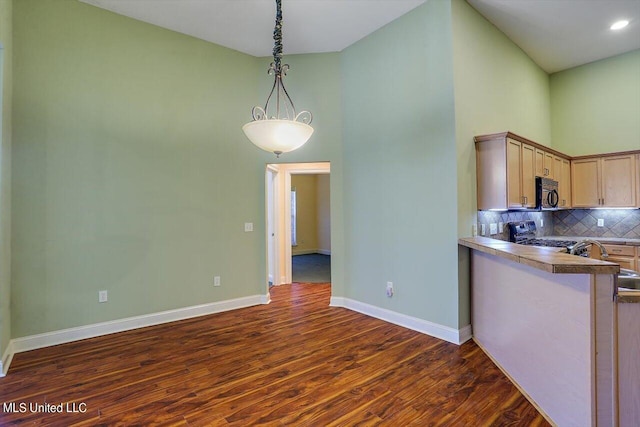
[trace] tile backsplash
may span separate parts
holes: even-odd
[[[546,236],[554,234],[553,218],[553,214],[549,211],[542,212],[538,211],[508,211],[504,212],[486,211],[478,211],[477,221],[478,231],[478,235],[481,235],[481,225],[485,224],[487,237],[508,241],[509,239],[509,233],[507,225],[508,222],[516,222],[528,220],[534,220],[537,225],[537,236]],[[490,235],[490,223],[498,224],[500,221],[504,224],[503,232],[498,234]]]
[[[636,239],[640,238],[640,209],[629,210],[601,209],[575,209],[571,210],[563,210],[553,212],[553,235],[561,235],[585,237],[611,237]],[[603,226],[598,227],[598,219],[602,220]]]
[[[478,235],[481,235],[482,223],[486,228],[486,236],[502,240],[508,241],[509,233],[506,224],[512,222],[531,220],[536,222],[538,237],[549,236],[608,237],[640,239],[640,209],[627,210],[605,209],[574,209],[570,210],[550,211],[543,212],[533,211],[509,211],[505,212],[483,211],[478,211],[477,219]],[[497,224],[501,222],[504,224],[503,232],[490,235],[490,224]],[[598,226],[598,219],[602,220],[603,226]],[[541,220],[545,225],[541,228]]]

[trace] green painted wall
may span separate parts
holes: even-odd
[[[458,237],[471,236],[471,226],[477,222],[476,173],[474,136],[506,131],[511,131],[545,145],[551,145],[549,77],[516,45],[463,0],[452,0],[454,81],[455,87],[455,120],[457,155],[457,171]],[[460,325],[469,324],[468,259],[466,250],[462,250],[458,256],[460,276]]]
[[[570,155],[579,155],[640,149],[640,49],[628,53],[552,74],[550,78],[551,86],[551,106],[553,147]]]
[[[459,236],[471,236],[471,224],[476,223],[476,177],[474,136],[499,132],[510,131],[551,147],[551,124],[549,115],[550,103],[548,75],[540,68],[514,43],[463,0],[452,0],[453,24],[453,44],[455,95],[458,184],[458,194],[459,214],[458,218]]]
[[[76,1],[24,0],[14,4],[14,81],[12,335],[16,337],[209,302],[266,293],[265,192],[265,164],[275,161],[275,157],[252,146],[240,131],[243,123],[250,120],[250,108],[265,101],[267,93],[262,87],[268,60],[260,59],[124,17]],[[279,161],[332,161],[332,175],[340,176],[340,115],[337,80],[326,84],[339,70],[338,55],[300,56],[287,60],[293,65],[288,87],[296,102],[314,112],[318,130],[306,147]],[[109,290],[109,303],[99,305],[96,294],[103,289]],[[254,233],[244,233],[243,222],[254,222]],[[222,287],[212,288],[213,275],[221,275]],[[338,223],[332,223],[335,233],[342,233]]]
[[[430,1],[342,51],[342,80],[344,119],[344,201],[346,265],[346,297],[453,328],[458,328],[457,262],[456,195],[456,158],[450,2],[446,1]],[[393,298],[387,298],[385,294],[386,281],[394,281],[396,292]]]
[[[13,45],[12,38],[13,0],[0,0],[0,130],[0,358],[4,353],[11,337],[11,310],[10,305],[11,283],[11,156],[12,134],[12,89],[13,85],[12,62]]]

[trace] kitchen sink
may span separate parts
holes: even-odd
[[[632,270],[626,269],[621,268],[620,272],[618,275],[618,286],[619,290],[640,290],[640,272]]]

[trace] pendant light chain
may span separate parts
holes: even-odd
[[[282,29],[282,19],[281,0],[276,0],[276,18],[274,30],[273,34],[274,44],[273,53],[275,68],[276,73],[280,74],[281,68],[281,61],[283,54]]]

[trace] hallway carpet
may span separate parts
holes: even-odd
[[[292,257],[292,281],[300,283],[326,283],[331,281],[331,258],[329,255],[315,254],[309,254],[305,255],[296,255]]]

